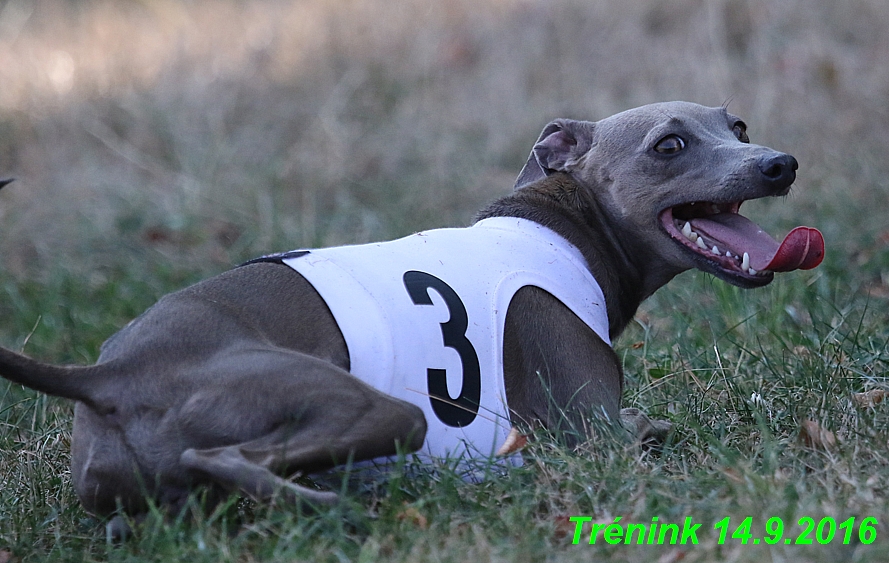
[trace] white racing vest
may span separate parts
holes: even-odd
[[[536,286],[555,296],[610,345],[604,297],[579,250],[550,229],[525,219],[499,217],[485,219],[470,227],[430,230],[387,242],[313,250],[281,260],[305,277],[324,299],[343,334],[349,353],[352,374],[384,393],[419,406],[425,414],[428,430],[420,456],[439,458],[490,458],[505,440],[511,427],[503,382],[503,343],[505,316],[513,295],[523,286]]]

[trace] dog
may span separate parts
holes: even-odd
[[[666,102],[629,110],[596,122],[558,119],[545,126],[511,192],[480,211],[472,227],[426,231],[393,242],[268,255],[167,296],[105,342],[94,366],[54,366],[0,348],[0,376],[42,392],[76,401],[72,445],[72,473],[75,490],[87,511],[100,516],[145,513],[149,497],[162,506],[178,506],[198,484],[266,500],[275,495],[321,503],[336,502],[336,494],[298,485],[283,476],[318,472],[340,464],[383,458],[402,452],[491,457],[516,424],[577,430],[582,441],[587,416],[621,419],[622,365],[609,343],[625,329],[641,302],[679,273],[695,267],[743,289],[768,285],[776,273],[816,267],[824,256],[823,238],[815,228],[797,227],[779,243],[738,212],[743,201],[788,194],[799,164],[792,156],[749,142],[745,123],[722,107],[710,108],[686,102]],[[625,413],[640,434],[658,429],[637,411]]]

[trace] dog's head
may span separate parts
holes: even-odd
[[[566,172],[606,209],[628,251],[660,262],[659,267],[668,277],[693,267],[712,273],[723,280],[742,287],[764,286],[773,280],[773,272],[815,268],[823,259],[823,238],[816,229],[797,227],[780,243],[738,212],[744,200],[786,195],[796,177],[797,162],[792,156],[749,143],[746,124],[723,108],[709,108],[686,102],[668,102],[632,109],[594,123],[562,119],[551,122],[544,129],[516,183],[516,189],[556,172]]]

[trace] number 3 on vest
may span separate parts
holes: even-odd
[[[402,278],[409,295],[415,305],[433,305],[428,290],[433,289],[443,298],[450,314],[449,320],[445,323],[440,323],[444,346],[454,349],[460,357],[463,372],[461,390],[457,398],[452,398],[448,391],[446,369],[427,368],[427,382],[431,405],[435,414],[444,424],[454,427],[468,426],[475,419],[478,412],[481,393],[481,375],[477,353],[465,334],[468,326],[468,319],[465,307],[457,293],[441,279],[427,273],[418,271],[407,271]]]

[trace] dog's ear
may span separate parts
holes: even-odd
[[[557,119],[548,124],[543,130],[534,146],[526,163],[516,181],[514,189],[518,189],[555,172],[570,172],[592,145],[593,135],[595,125],[591,122],[563,119]]]

